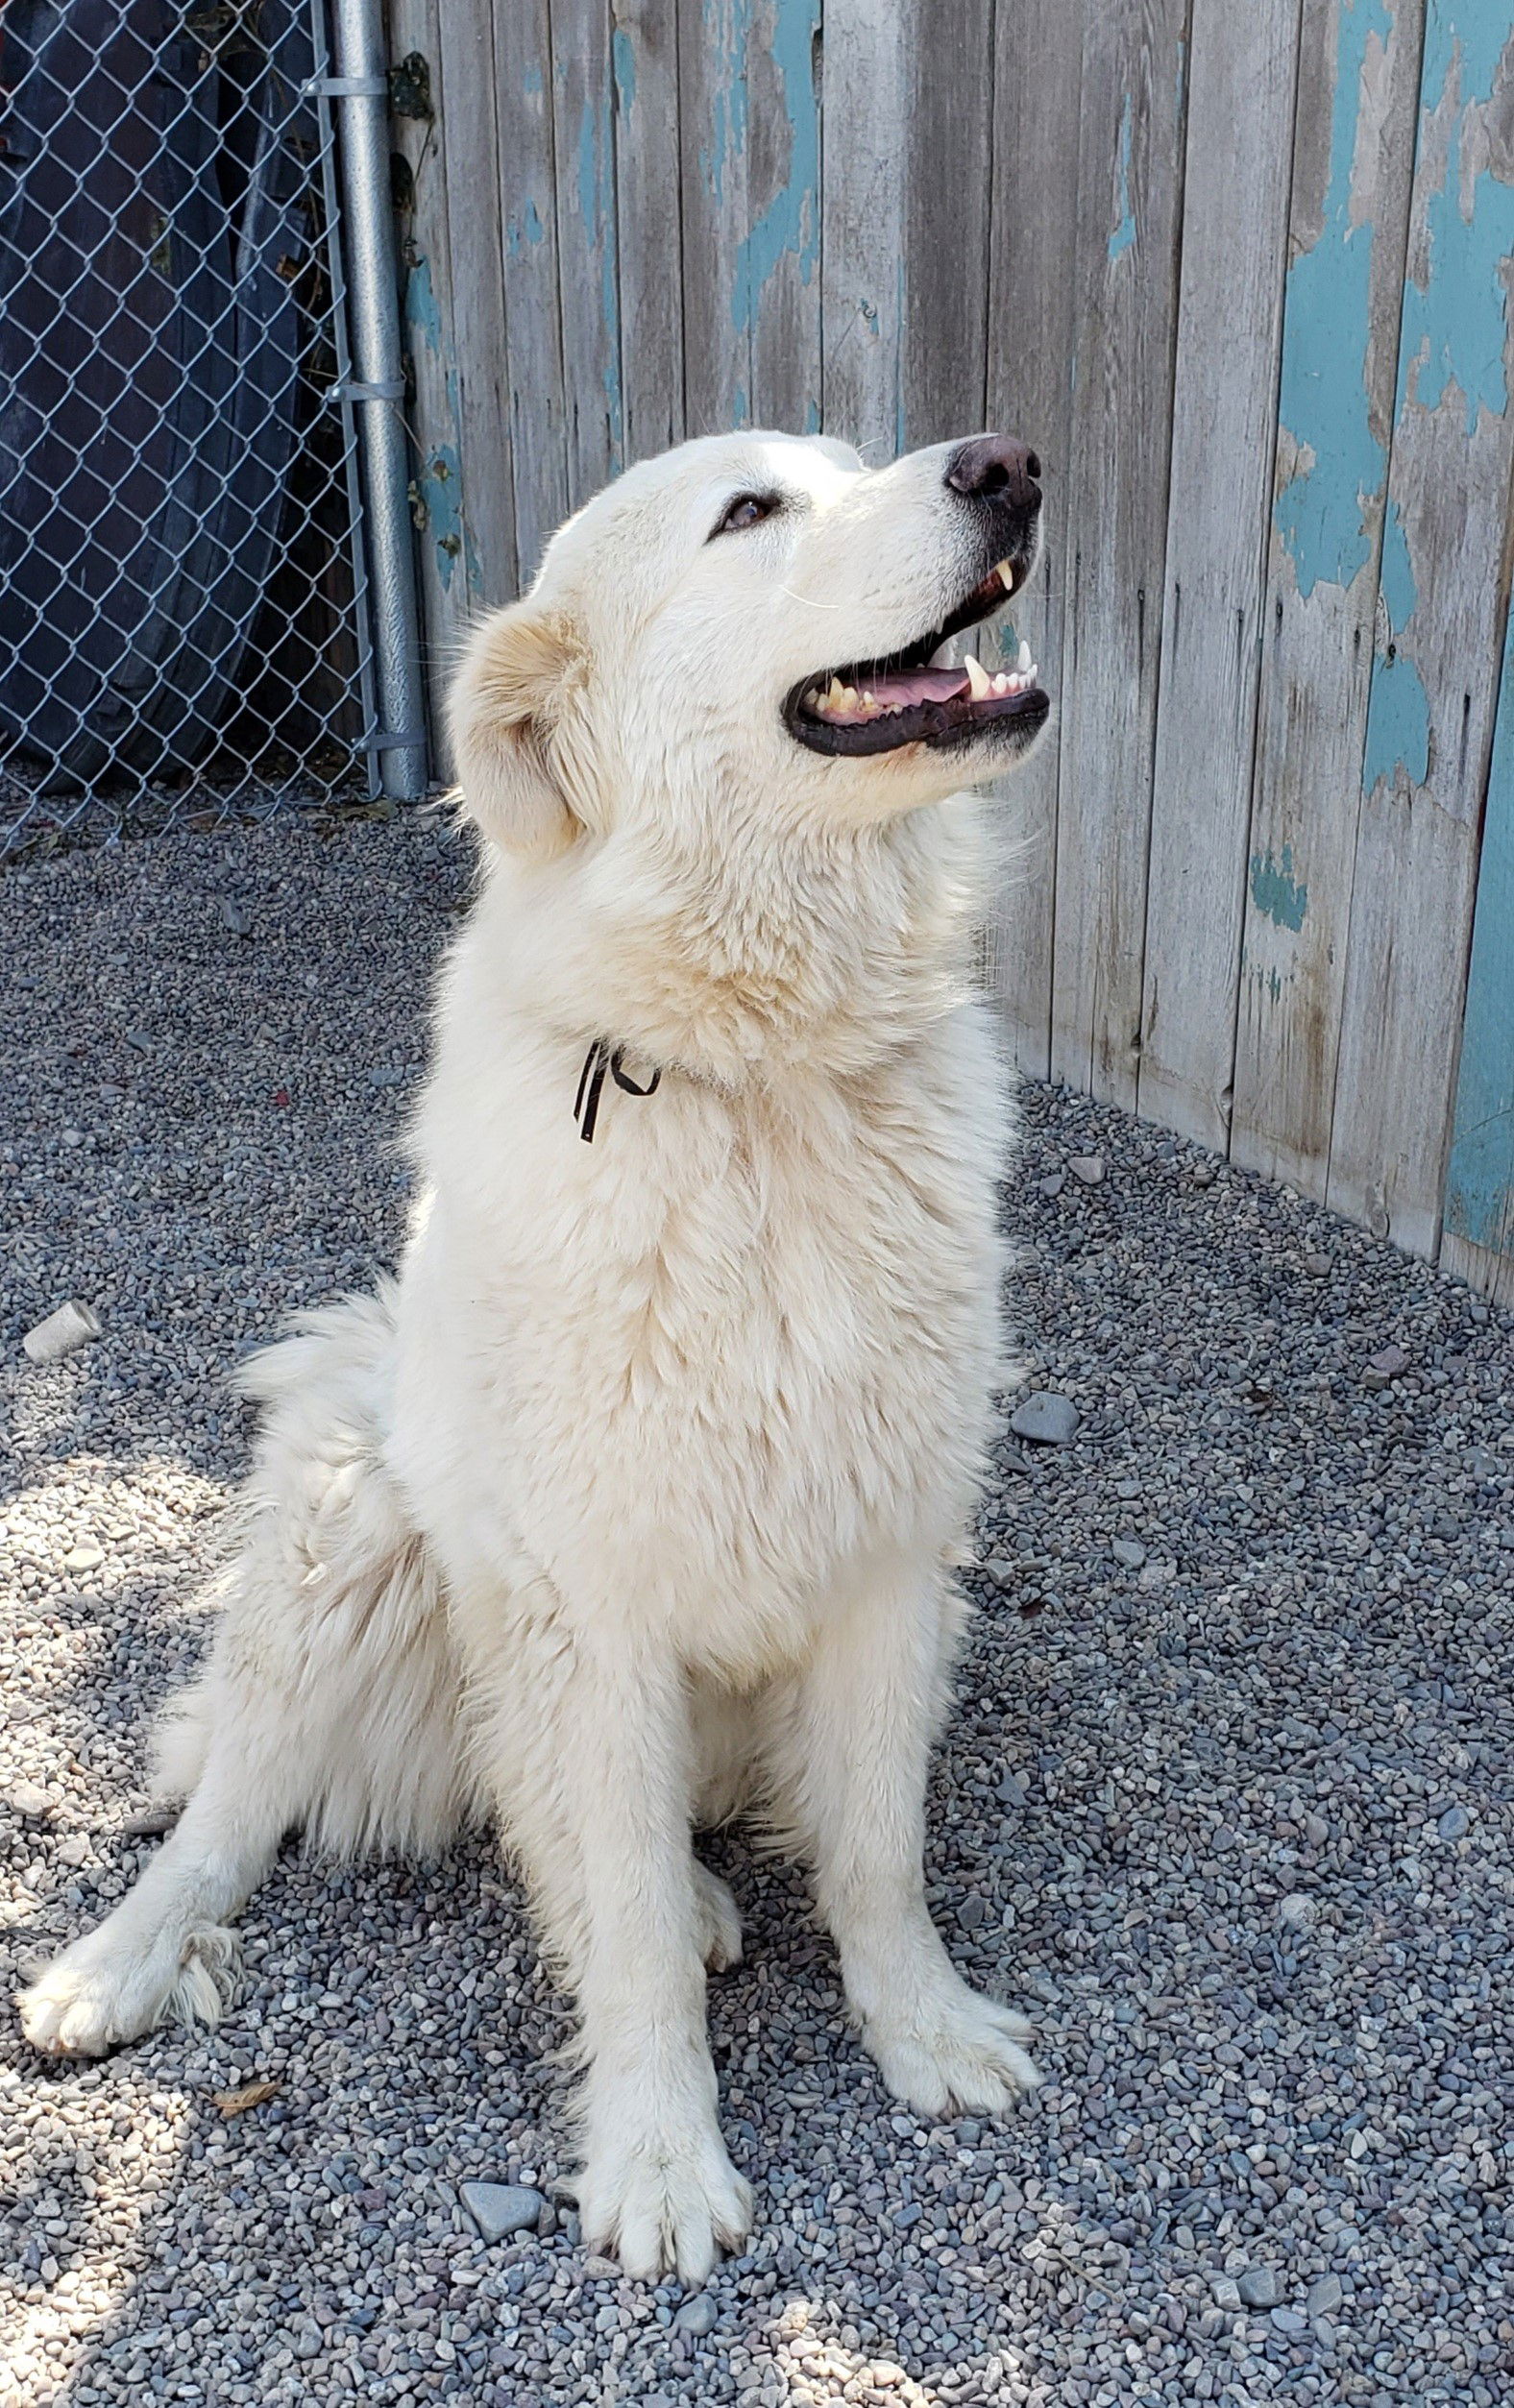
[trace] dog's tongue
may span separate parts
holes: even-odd
[[[865,690],[841,688],[839,681],[834,683],[827,698],[826,716],[842,723],[870,719],[883,711],[896,712],[920,703],[952,699],[968,692],[969,682],[965,669],[928,669],[874,679]]]
[[[876,701],[899,708],[929,701],[944,701],[968,691],[968,678],[965,669],[950,667],[942,669],[928,669],[881,680],[869,688]]]

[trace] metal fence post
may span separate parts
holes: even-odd
[[[422,693],[397,276],[390,191],[388,104],[381,0],[332,0],[335,75],[329,87],[339,104],[346,261],[354,375],[348,392],[358,406],[376,667],[382,727],[378,741],[384,794],[403,800],[420,799],[428,790],[428,766]]]

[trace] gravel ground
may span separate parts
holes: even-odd
[[[759,2192],[756,2240],[696,2299],[631,2286],[579,2246],[558,2177],[563,2004],[543,1982],[512,1885],[478,1843],[440,1866],[328,1872],[291,1852],[247,1913],[241,2001],[214,2037],[161,2032],[93,2068],[38,2064],[6,2019],[0,2054],[0,2403],[457,2399],[496,2408],[563,2403],[1012,2403],[1499,2402],[1514,2367],[1510,2093],[1514,1328],[1461,1288],[1299,1202],[1067,1095],[1032,1088],[1014,1219],[1030,1385],[1072,1401],[1082,1421],[1065,1446],[1005,1440],[969,1581],[982,1609],[932,1807],[935,1908],[965,1970],[1031,2004],[1048,2087],[1009,2124],[931,2125],[895,2109],[842,2023],[834,1961],[790,1872],[716,1842],[746,1918],[748,1962],[713,1985],[711,2017],[730,2146]],[[224,1374],[292,1305],[368,1278],[400,1240],[406,1180],[391,1141],[424,1050],[427,976],[466,889],[457,840],[433,824],[179,839],[45,863],[0,882],[5,1028],[3,1378],[12,1594],[0,1659],[4,1974],[115,1900],[157,1841],[139,1832],[142,1716],[205,1643],[196,1593],[246,1441]],[[98,1307],[104,1338],[59,1366],[28,1365],[20,1333],[68,1295]],[[486,2244],[458,2195],[480,2177],[546,2193],[536,2227]],[[272,2093],[230,2115],[217,2101],[261,2081]]]

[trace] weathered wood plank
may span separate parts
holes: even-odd
[[[680,204],[676,0],[615,0],[611,47],[615,103],[615,158],[625,460],[652,456],[681,439],[684,432],[681,207]]]
[[[834,97],[822,110],[823,195],[821,304],[822,389],[825,430],[858,447],[870,465],[886,462],[905,448],[903,373],[907,295],[906,187],[909,73],[907,51],[917,29],[916,0],[890,12],[883,24],[871,0],[827,0],[824,28],[824,87]]]
[[[988,285],[986,425],[1022,435],[1042,459],[1044,498],[1043,558],[1035,579],[1004,622],[1005,647],[1028,640],[1054,705],[1053,717],[1029,762],[1006,786],[1006,818],[1021,839],[989,928],[989,972],[1018,1066],[1036,1078],[1049,1075],[1057,812],[1063,679],[1062,635],[1070,523],[1070,425],[1075,304],[1079,133],[1085,7],[1082,0],[1020,0],[997,11],[991,166],[992,204]]]
[[[508,452],[508,379],[502,259],[499,209],[476,207],[474,162],[482,162],[485,176],[498,152],[492,0],[446,0],[437,10],[442,57],[443,139],[449,162],[447,188],[452,342],[457,359],[458,434],[461,464],[462,604],[468,608],[497,605],[516,594],[518,571],[513,489]]]
[[[434,770],[444,779],[452,774],[445,754],[445,693],[455,644],[468,613],[468,581],[464,558],[465,522],[461,504],[461,409],[453,325],[444,136],[438,0],[389,0],[388,36],[393,59],[419,62],[403,80],[403,109],[391,116],[391,141],[406,171],[399,226],[402,283],[402,329],[413,395],[411,424],[415,451],[412,506],[418,532],[422,641]]]
[[[1069,572],[1063,645],[1051,1073],[1133,1109],[1139,1056],[1147,851],[1165,543],[1181,188],[1172,164],[1182,154],[1186,0],[1142,0],[1142,5],[1088,11],[1082,75],[1073,390],[1069,455]]]
[[[556,182],[550,45],[547,0],[515,0],[497,12],[495,33],[498,162],[471,161],[472,190],[481,210],[497,206],[501,219],[509,383],[509,417],[520,585],[525,588],[535,575],[546,543],[568,511],[568,483],[556,225]],[[499,201],[493,202],[489,183],[498,175]]]
[[[994,10],[990,0],[953,0],[948,39],[939,12],[924,5],[906,45],[904,274],[900,423],[895,429],[897,450],[910,449],[978,431],[984,423],[988,319],[990,303],[994,48]]]
[[[1514,155],[1506,135],[1514,98],[1514,43],[1503,0],[1430,0],[1427,19],[1397,402],[1381,566],[1379,641],[1372,668],[1327,1201],[1417,1253],[1436,1253],[1477,865],[1477,832],[1488,770],[1507,588],[1504,561],[1514,425],[1509,406],[1508,255],[1514,248]]]
[[[870,460],[980,429],[984,403],[992,89],[990,0],[965,0],[954,12],[950,42],[932,38],[933,18],[920,0],[904,0],[881,18],[873,0],[828,0],[824,19],[824,72],[834,104],[822,111],[824,413],[827,430],[857,443]],[[950,157],[978,162],[976,172],[946,176],[941,163]]]
[[[819,426],[820,408],[819,0],[680,0],[679,22],[687,425],[690,434],[758,423],[796,432]]]
[[[1380,542],[1393,415],[1423,22],[1422,0],[1304,0],[1276,461],[1237,1024],[1232,1157],[1323,1198],[1328,1171]]]
[[[1514,1303],[1514,631],[1512,626],[1506,638],[1481,846],[1452,1149],[1448,1168],[1441,1260],[1501,1301]]]
[[[623,463],[624,427],[618,232],[609,10],[604,0],[552,0],[550,18],[553,76],[554,151],[564,403],[570,508],[575,508],[616,474]]]
[[[1182,264],[1145,942],[1138,1111],[1221,1153],[1228,1149],[1246,846],[1252,791],[1267,504],[1270,500],[1300,0],[1258,0],[1239,12],[1223,0],[1194,0],[1190,37]]]

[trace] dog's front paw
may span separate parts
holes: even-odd
[[[753,2217],[753,2191],[732,2167],[714,2119],[681,2128],[674,2122],[652,2126],[638,2118],[637,2124],[591,2143],[576,2188],[583,2238],[590,2247],[618,2256],[627,2275],[653,2282],[673,2270],[685,2283],[700,2283],[709,2275],[720,2249],[738,2252],[750,2230]]]
[[[865,2023],[863,2037],[893,2094],[934,2119],[971,2111],[999,2112],[1038,2086],[1041,2078],[1022,2044],[1033,2035],[1025,2018],[973,1990],[954,1975],[894,2011],[875,2014]]]

